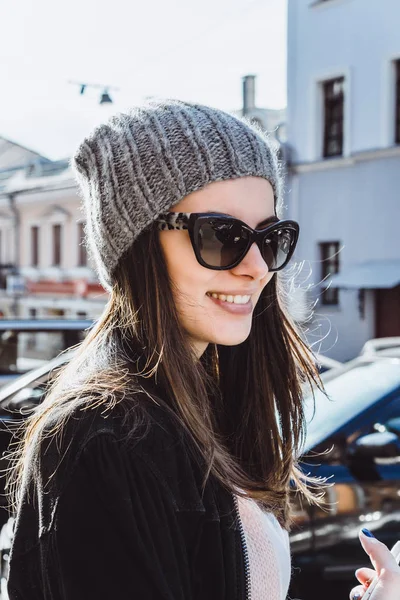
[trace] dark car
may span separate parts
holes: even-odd
[[[42,365],[57,356],[63,351],[81,342],[94,322],[88,319],[0,319],[0,386],[22,374]]]
[[[331,485],[325,491],[326,509],[311,507],[294,496],[294,523],[291,534],[293,573],[290,597],[306,600],[346,600],[349,591],[355,584],[354,569],[369,563],[357,540],[360,527],[367,527],[390,547],[400,536],[400,360],[387,358],[367,359],[360,357],[350,363],[328,370],[323,376],[329,399],[319,391],[315,393],[315,409],[311,398],[306,398],[306,410],[308,429],[302,465],[303,470],[312,475],[330,478]],[[72,351],[21,377],[0,390],[0,420],[3,424],[0,439],[2,449],[6,449],[10,439],[8,425],[11,420],[23,418],[24,414],[44,398],[46,385],[58,368],[71,359]],[[10,521],[3,531],[1,552],[2,576],[6,577],[10,535]],[[6,524],[8,516],[4,509],[2,522]]]
[[[311,475],[329,479],[332,485],[326,489],[325,498],[327,505],[324,509],[299,504],[291,537],[291,545],[295,570],[292,581],[291,596],[311,600],[323,597],[328,600],[345,599],[356,582],[354,573],[357,568],[367,565],[369,561],[358,541],[358,533],[361,527],[367,527],[382,541],[390,547],[400,538],[400,360],[396,358],[384,358],[364,359],[360,357],[339,369],[328,370],[324,379],[327,397],[318,390],[315,395],[315,413],[312,398],[306,400],[308,429],[302,466],[303,471]]]

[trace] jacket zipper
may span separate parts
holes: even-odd
[[[243,554],[245,575],[245,600],[251,600],[250,574],[250,570],[249,557],[243,524],[240,515],[238,500],[237,496],[234,493],[233,496],[236,515],[239,526],[239,530]]]

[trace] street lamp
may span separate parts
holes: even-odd
[[[106,88],[103,92],[99,103],[102,104],[107,103],[111,103],[113,102],[109,94],[107,89]]]
[[[109,90],[113,90],[117,91],[120,89],[118,88],[102,84],[92,84],[81,82],[73,81],[69,81],[69,83],[74,85],[78,85],[80,89],[80,95],[83,95],[88,87],[92,88],[101,89],[102,91],[99,102],[99,104],[107,104],[114,103],[109,93]]]

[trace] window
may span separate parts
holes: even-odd
[[[0,383],[4,383],[3,375],[16,375],[24,373],[36,367],[43,365],[60,354],[64,350],[81,342],[87,334],[87,330],[80,327],[72,328],[66,328],[58,323],[51,329],[45,330],[39,320],[36,327],[30,330],[23,330],[23,321],[14,329],[0,329]],[[53,310],[53,315],[49,310],[48,318],[55,318],[62,319],[66,316],[64,311]]]
[[[400,59],[395,62],[395,120],[395,143],[400,145]]]
[[[78,242],[79,246],[78,251],[78,266],[86,266],[87,264],[87,253],[86,249],[85,242],[84,223],[80,222],[79,224],[78,222]]]
[[[39,227],[37,226],[32,226],[31,229],[31,265],[35,267],[39,265]]]
[[[323,157],[341,156],[343,153],[343,131],[344,109],[344,77],[334,79],[323,82],[324,129],[323,138]]]
[[[320,255],[322,271],[321,274],[322,286],[329,286],[329,276],[339,272],[339,242],[325,242],[320,244]],[[339,305],[339,292],[338,288],[326,287],[322,287],[322,304],[327,305]]]
[[[61,225],[56,223],[53,227],[53,266],[61,266]]]

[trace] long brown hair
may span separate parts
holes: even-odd
[[[296,465],[304,437],[303,385],[320,384],[312,355],[282,306],[281,283],[275,275],[264,290],[254,311],[251,333],[246,341],[233,347],[210,344],[200,360],[196,358],[181,327],[173,298],[173,291],[157,232],[154,227],[143,233],[121,260],[115,272],[112,293],[102,316],[79,349],[76,355],[56,379],[45,399],[24,425],[22,440],[13,455],[14,464],[9,482],[9,493],[17,506],[27,469],[45,436],[62,433],[70,409],[80,406],[86,410],[103,404],[105,412],[116,406],[130,412],[135,408],[136,414],[132,427],[146,424],[146,415],[135,400],[134,389],[148,379],[155,381],[165,392],[160,401],[174,414],[191,437],[205,466],[204,483],[211,472],[226,488],[239,493],[246,493],[273,511],[284,526],[289,523],[289,489],[291,482],[312,501],[317,499]],[[49,419],[57,424],[48,432]]]

